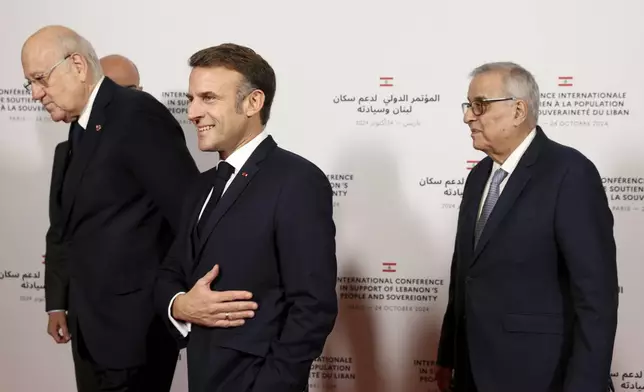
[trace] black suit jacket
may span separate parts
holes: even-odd
[[[97,93],[82,141],[69,157],[67,143],[59,144],[55,153],[50,201],[51,226],[48,232],[45,270],[47,310],[68,309],[70,331],[74,337],[79,327],[92,360],[101,366],[116,368],[137,366],[145,363],[146,337],[154,315],[153,292],[156,270],[165,256],[177,230],[183,193],[188,184],[196,179],[199,172],[186,146],[182,129],[167,109],[151,95],[119,86],[106,77]]]
[[[69,142],[65,141],[58,144],[55,149],[51,176],[49,202],[49,216],[50,226],[46,234],[45,271],[45,294],[46,308],[48,311],[55,310],[67,310],[68,302],[69,275],[67,271],[65,248],[62,238],[61,215],[62,215],[60,198],[65,170],[68,162],[69,154]]]
[[[208,219],[205,238],[193,246],[191,234],[212,184],[206,171],[187,197],[180,231],[169,256],[160,271],[157,289],[158,312],[167,316],[170,299],[178,292],[186,292],[216,264],[220,264],[220,275],[212,286],[217,290],[249,290],[258,304],[255,316],[240,327],[227,329],[193,326],[187,341],[189,384],[197,391],[211,391],[228,381],[222,379],[214,380],[212,375],[239,372],[241,363],[227,363],[222,359],[217,362],[218,348],[226,348],[264,359],[261,369],[254,379],[253,392],[302,392],[307,385],[309,370],[313,360],[321,353],[337,316],[335,236],[331,187],[324,173],[307,160],[278,147],[271,137],[267,137],[257,148],[236,176]],[[169,326],[179,336],[175,326]],[[224,388],[225,392],[238,390]]]
[[[466,182],[460,211],[452,265],[448,307],[444,319],[439,347],[438,364],[456,369],[457,383],[465,349],[469,354],[473,375],[479,392],[531,392],[564,391],[603,392],[607,390],[617,322],[618,290],[615,244],[613,234],[613,219],[599,174],[593,163],[577,151],[548,139],[540,127],[537,134],[509,179],[482,233],[478,246],[474,248],[474,229],[484,188],[492,169],[492,160],[486,157],[471,172]]]

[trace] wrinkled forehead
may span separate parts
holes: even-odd
[[[503,73],[491,71],[477,75],[471,80],[468,91],[468,98],[471,102],[477,99],[494,98],[499,98],[505,96],[505,90],[504,77]]]
[[[62,59],[62,54],[59,47],[50,41],[38,40],[34,40],[26,43],[23,48],[21,56],[25,76],[33,76],[36,74],[45,72],[57,62]]]

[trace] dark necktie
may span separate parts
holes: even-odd
[[[70,150],[73,156],[74,155],[80,144],[84,133],[84,128],[79,125],[77,121],[73,121],[70,133]]]
[[[197,233],[200,237],[209,218],[209,217],[214,209],[222,194],[226,184],[235,170],[233,166],[222,160],[218,165],[216,171],[212,194],[202,214],[197,226]]]

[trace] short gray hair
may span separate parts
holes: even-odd
[[[93,77],[93,82],[97,82],[103,75],[103,71],[98,57],[93,47],[89,41],[83,37],[77,34],[70,35],[66,34],[59,37],[61,48],[66,56],[73,53],[77,53],[85,58],[92,73]]]
[[[535,79],[531,73],[521,66],[512,62],[493,62],[481,65],[472,71],[470,75],[473,78],[481,74],[491,72],[499,72],[503,74],[506,93],[516,98],[526,101],[528,108],[528,115],[533,118],[536,124],[538,121],[540,97],[539,87]]]
[[[242,82],[239,84],[236,95],[236,110],[238,114],[241,114],[243,101],[255,88],[252,83],[245,78],[243,78]]]

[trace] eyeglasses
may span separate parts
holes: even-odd
[[[511,101],[515,101],[518,99],[514,97],[508,97],[504,98],[499,98],[477,99],[472,102],[468,102],[462,103],[462,109],[465,114],[467,110],[471,108],[475,116],[481,116],[487,109],[487,108],[490,103],[508,101],[513,100]]]
[[[27,79],[27,80],[23,85],[26,90],[31,93],[32,88],[32,84],[37,84],[43,87],[48,87],[48,80],[52,72],[61,64],[69,58],[70,58],[72,54],[67,54],[63,59],[59,61],[55,64],[46,72],[36,77],[32,80]]]

